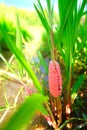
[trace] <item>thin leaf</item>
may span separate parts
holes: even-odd
[[[36,112],[40,111],[40,112],[44,113],[43,109],[44,109],[46,114],[47,112],[45,108],[44,108],[42,104],[45,102],[47,102],[48,98],[40,94],[35,94],[31,96],[26,99],[25,101],[15,113],[9,121],[5,127],[6,128],[1,129],[4,130],[23,130],[23,128],[25,129],[29,122],[32,118]],[[36,106],[35,104],[36,102]]]
[[[39,10],[34,3],[34,6],[39,17],[44,27],[49,34],[49,32],[50,28],[48,23],[46,19]]]
[[[40,60],[40,61],[44,68],[46,72],[47,75],[48,73],[48,68],[44,59],[40,51],[38,52],[38,56]]]
[[[15,72],[12,68],[11,66],[4,57],[0,52],[0,58],[2,59],[9,69],[10,71],[11,69],[11,72],[15,73]]]
[[[6,88],[4,86],[4,95],[6,107],[9,107],[9,103],[6,92]]]
[[[81,84],[82,83],[85,76],[83,73],[82,75],[80,75],[77,79],[76,83],[73,85],[71,93],[71,97],[72,103],[73,103],[77,96],[78,92],[79,88],[80,90]]]
[[[46,19],[44,11],[42,6],[40,0],[38,0],[38,3],[40,7],[42,13],[45,19]]]
[[[17,13],[16,15],[16,45],[18,49],[22,52],[23,51],[22,47],[22,43],[21,32],[19,18]],[[21,63],[17,60],[18,62],[18,69],[20,73],[20,76],[23,77],[23,67]]]
[[[87,114],[86,113],[82,113],[82,117],[87,120]]]
[[[46,0],[47,5],[48,9],[49,12],[51,9],[51,0]]]
[[[83,15],[87,15],[87,11],[85,11],[84,10]]]
[[[0,69],[0,76],[4,77],[2,76],[5,75],[8,77],[10,77],[14,79],[18,79],[19,80],[18,76],[15,74],[2,69]]]
[[[42,6],[40,0],[37,0],[40,8],[40,11],[38,8],[39,11],[42,15],[44,19],[44,20],[48,26],[49,29],[49,25],[46,18],[43,7]],[[41,17],[39,18],[41,19]],[[35,9],[36,9],[36,8],[35,7]],[[41,21],[42,21],[43,20],[41,20]],[[42,22],[42,24],[43,24],[43,23]],[[46,28],[45,27],[45,29],[46,29]]]
[[[83,14],[84,9],[87,2],[87,0],[83,0],[81,6],[81,7],[78,13],[78,22],[79,22],[81,17]]]
[[[21,31],[20,26],[19,17],[17,13],[16,16],[16,45],[19,50],[22,51],[22,44]]]
[[[62,36],[62,32],[63,33],[66,23],[66,22],[71,11],[71,9],[74,5],[74,2],[76,1],[72,0],[68,3],[69,2],[66,2],[68,6],[68,9],[65,5],[65,2],[63,2],[63,7],[60,5],[62,4],[61,0],[58,0],[59,9],[61,9],[59,11],[61,15],[60,21],[61,19],[61,25],[58,38],[58,42],[59,44]],[[67,8],[63,11],[62,11],[64,6],[65,7]],[[66,9],[66,13],[64,12]],[[64,1],[65,0],[63,0],[63,1]]]
[[[6,107],[0,107],[0,112],[6,110],[8,108]]]
[[[10,106],[6,107],[7,106],[0,107],[0,112],[3,111],[15,108],[15,105]],[[1,118],[0,120],[1,122]]]
[[[50,0],[46,0],[48,11],[48,15],[49,23],[52,31],[53,29],[53,22],[54,12],[53,14],[54,10],[54,4],[53,2],[51,6],[51,1]]]
[[[52,19],[54,15],[54,0],[53,0],[52,7],[51,11],[52,9]]]
[[[37,88],[38,92],[43,93],[42,87],[40,83],[32,69],[31,65],[29,64],[24,56],[21,51],[17,48],[15,44],[13,44],[12,40],[9,36],[8,34],[7,36],[7,34],[4,30],[2,26],[0,27],[2,28],[0,28],[2,32],[3,37],[7,44],[9,48],[16,57],[18,60],[23,66],[26,70],[29,75],[32,79],[34,83],[36,88]]]

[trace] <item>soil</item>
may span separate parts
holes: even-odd
[[[36,114],[32,122],[27,129],[28,130],[52,130],[54,129],[50,126],[48,124],[45,118],[39,113],[37,114]]]
[[[81,86],[77,97],[72,107],[73,109],[72,114],[71,112],[71,117],[69,118],[78,118],[71,121],[73,122],[69,123],[68,124],[68,125],[72,124],[72,127],[70,128],[65,127],[67,126],[63,127],[63,129],[61,130],[87,130],[87,76],[86,76]],[[37,114],[34,118],[30,126],[27,130],[55,130],[50,126],[49,125],[45,119],[41,114]],[[64,117],[65,117],[63,114],[63,122],[66,121]],[[85,120],[86,121],[78,120],[81,119]],[[85,73],[86,75],[86,72]]]
[[[79,93],[77,99],[76,98],[74,105],[73,103],[73,108],[72,117],[79,118],[84,118],[84,119],[86,118],[87,120],[87,87],[86,89],[87,84],[86,79],[82,85],[84,87],[81,87],[80,91],[79,89]],[[49,125],[44,117],[39,113],[37,114],[36,114],[33,120],[29,126],[26,130],[52,130],[54,129],[50,126]],[[19,85],[12,82],[8,82],[7,80],[6,85],[6,92],[8,100],[10,104],[13,104],[15,97],[17,94],[20,88],[20,86]],[[72,123],[73,125],[71,129],[72,130],[87,130],[87,122],[75,120]],[[0,84],[0,106],[4,106],[5,104],[5,98],[3,92],[2,94],[3,90],[3,86],[2,88]],[[27,92],[23,91],[22,92],[20,95],[18,99],[18,103],[21,104],[24,99],[26,95],[26,93]],[[6,115],[3,120],[6,119],[4,120],[8,120],[12,113],[12,111],[9,111]],[[35,91],[34,86],[31,85],[31,88],[32,92],[35,92],[36,90]],[[0,112],[0,117],[1,119],[3,115],[4,113],[5,112]],[[65,127],[61,130],[70,130],[66,127]],[[63,121],[65,120],[64,118]],[[0,122],[1,120],[0,118]]]
[[[87,121],[87,77],[86,77],[82,85],[81,89],[80,89],[77,97],[73,105],[73,111],[71,117],[80,118],[86,119]],[[44,117],[39,113],[37,114],[36,114],[28,128],[25,130],[54,130],[51,125],[50,127],[49,125]],[[14,102],[14,100],[17,94],[20,89],[20,85],[15,83],[6,81],[6,86],[5,84],[7,98],[10,104],[13,104]],[[70,130],[87,130],[87,122],[76,120],[75,119],[72,123],[72,128]],[[4,91],[4,87],[3,89],[2,84],[0,81],[0,106],[5,106],[5,99],[3,91]],[[10,110],[10,112],[9,110],[1,122],[2,117],[4,114],[4,112],[0,112],[0,122],[3,123],[4,123],[4,121],[8,120],[12,113],[12,110]],[[17,102],[20,104],[24,99],[26,95],[26,92],[23,90],[19,97]],[[30,84],[32,93],[36,92],[35,88],[34,87],[34,86],[30,80]],[[61,130],[69,130],[67,127],[65,127]],[[64,114],[63,116],[63,122],[65,121]]]

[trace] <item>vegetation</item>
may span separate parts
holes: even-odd
[[[66,129],[72,129],[74,130],[87,128],[87,112],[85,109],[86,105],[87,93],[86,95],[87,87],[87,82],[86,84],[87,76],[87,44],[87,11],[84,9],[87,5],[87,0],[82,0],[80,6],[78,6],[78,0],[66,0],[66,2],[63,0],[58,0],[58,14],[56,14],[56,20],[54,13],[54,5],[51,0],[46,0],[47,7],[46,7],[45,11],[40,0],[37,0],[38,5],[34,4],[35,9],[38,16],[41,21],[43,27],[44,27],[46,32],[43,33],[42,39],[43,43],[43,47],[39,48],[37,56],[38,56],[39,63],[34,64],[34,67],[32,64],[26,57],[22,46],[23,42],[22,34],[26,42],[27,41],[30,40],[29,36],[31,37],[30,33],[26,31],[26,35],[23,35],[23,31],[21,25],[21,21],[25,23],[24,20],[25,20],[27,24],[23,26],[27,29],[29,23],[35,26],[38,25],[39,21],[34,24],[36,18],[29,20],[29,16],[23,12],[19,11],[16,13],[15,24],[15,35],[14,39],[10,34],[14,33],[13,28],[10,28],[10,23],[9,26],[10,31],[8,31],[8,21],[3,22],[3,19],[0,25],[0,31],[1,39],[8,47],[14,56],[12,56],[8,62],[0,52],[1,59],[5,62],[6,66],[6,70],[0,68],[0,74],[1,78],[0,78],[3,84],[4,88],[6,88],[4,84],[6,80],[14,82],[20,85],[20,88],[18,93],[14,100],[14,103],[10,105],[4,90],[5,100],[5,105],[0,108],[1,111],[5,111],[10,110],[16,107],[17,109],[14,113],[12,117],[3,125],[2,130],[25,130],[33,118],[36,113],[41,113],[42,117],[46,120],[49,126],[49,129],[59,130]],[[27,97],[24,98],[24,102],[17,108],[17,104],[18,98],[23,89],[27,92]],[[32,92],[28,83],[28,79],[32,79],[35,88],[35,93]],[[36,71],[41,67],[45,70],[42,74]],[[14,67],[12,60],[14,58],[17,67]],[[44,80],[43,75],[47,76]],[[46,59],[46,58],[48,58],[48,63]],[[39,25],[41,28],[41,24],[39,24]],[[37,72],[35,74],[34,70]]]
[[[31,31],[29,26],[39,26],[41,25],[39,19],[38,20],[37,16],[35,12],[30,12],[26,10],[19,10],[21,9],[16,10],[16,8],[15,7],[11,7],[9,8],[5,5],[1,4],[0,7],[0,13],[1,11],[0,16],[0,25],[3,25],[4,30],[8,33],[9,33],[10,36],[13,40],[15,44],[16,34],[16,18],[15,16],[17,10],[19,17],[20,21],[20,26],[22,34],[22,42],[24,45],[25,41],[29,42],[28,41],[33,39],[33,37],[30,32]],[[6,46],[5,41],[2,35],[2,32],[0,32],[0,48],[4,50],[5,48],[5,50],[8,49],[7,44]]]

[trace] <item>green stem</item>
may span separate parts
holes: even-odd
[[[72,50],[71,49],[72,49],[70,45],[70,59],[69,69],[69,73],[68,81],[67,92],[67,98],[66,105],[69,104],[70,106],[70,110],[71,108],[71,94],[70,96],[71,90],[71,85],[72,73]],[[70,116],[70,115],[71,114],[67,115]],[[69,116],[69,118],[70,118],[70,117]]]
[[[54,60],[55,60],[54,47],[55,49],[54,44],[54,35],[52,29],[50,32],[51,43],[52,47],[51,52],[51,59]]]
[[[72,49],[70,45],[70,49],[69,53],[70,54],[69,58],[69,62],[68,66],[66,70],[67,79],[66,80],[66,87],[64,89],[64,109],[65,115],[66,113],[66,105],[69,105],[71,110],[71,94],[70,96],[71,92],[71,86],[72,72],[72,52],[71,48]],[[66,115],[66,119],[70,118],[70,113],[67,115]],[[70,44],[71,46],[71,43]]]
[[[55,56],[54,51],[54,39],[53,26],[53,18],[52,14],[53,16],[53,11],[51,5],[51,1],[50,3],[50,8],[48,8],[48,17],[50,26],[51,30],[50,28],[50,33],[51,45],[52,49],[51,47],[51,59],[54,60],[55,60],[55,58],[54,54]]]
[[[87,120],[82,118],[71,118],[67,120],[57,129],[59,130],[63,129],[66,125],[66,124],[71,122],[75,120],[78,121],[76,120],[80,121],[84,121],[87,122]]]

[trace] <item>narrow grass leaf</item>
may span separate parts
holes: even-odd
[[[0,52],[0,57],[4,62],[7,66],[11,72],[15,73],[15,72],[12,68],[11,66],[4,57]]]
[[[6,110],[8,108],[6,107],[0,107],[0,112]]]
[[[46,19],[39,10],[34,3],[34,6],[39,17],[44,27],[49,34],[49,32],[50,28],[48,23]]]
[[[83,15],[87,15],[87,11],[85,11],[84,10]]]
[[[4,30],[2,26],[0,27],[2,28],[0,28],[2,32],[4,40],[5,40],[9,48],[16,57],[18,60],[23,66],[26,70],[29,75],[32,79],[34,83],[36,88],[37,88],[38,92],[43,93],[42,87],[34,72],[33,71],[31,66],[30,63],[28,63],[26,59],[22,53],[16,46],[17,45],[13,44],[12,40],[9,36],[8,34],[7,36],[7,34]]]
[[[45,18],[46,18],[45,15],[44,10],[41,4],[40,0],[38,0],[38,3],[42,13]]]
[[[64,2],[61,2],[61,0],[58,0],[59,9],[60,9],[59,12],[60,12],[61,18],[60,19],[61,20],[61,26],[60,27],[59,35],[58,35],[58,43],[60,43],[61,38],[66,24],[66,22],[70,14],[72,8],[74,6],[74,0],[72,0],[69,3],[68,2],[66,2],[68,4],[65,6],[65,3]],[[65,8],[65,10],[62,11],[63,8]],[[66,10],[66,13],[64,12]],[[63,4],[62,6],[61,4]],[[64,1],[64,0],[63,1]],[[66,8],[65,8],[66,7]],[[67,7],[68,7],[68,8]]]
[[[50,0],[46,0],[47,5],[48,9],[49,12],[51,9],[51,1]]]
[[[78,14],[78,22],[79,22],[82,15],[83,15],[85,6],[87,2],[87,0],[83,0],[80,8]]]
[[[86,113],[82,113],[82,117],[87,120],[87,114]]]
[[[22,52],[23,52],[22,42],[21,33],[20,24],[18,14],[16,14],[16,45],[18,49]],[[21,63],[17,60],[18,62],[18,67],[20,74],[21,77],[23,77],[23,68]]]
[[[76,81],[72,88],[71,94],[71,98],[72,102],[73,103],[77,96],[78,92],[79,88],[80,90],[81,84],[82,83],[85,76],[84,74],[83,74],[79,76]]]
[[[22,51],[22,44],[21,31],[20,26],[19,17],[17,13],[16,16],[16,45],[19,50]]]
[[[44,68],[46,72],[47,75],[48,73],[48,68],[46,64],[46,62],[43,57],[40,51],[38,52],[38,56],[40,60],[40,61]]]

